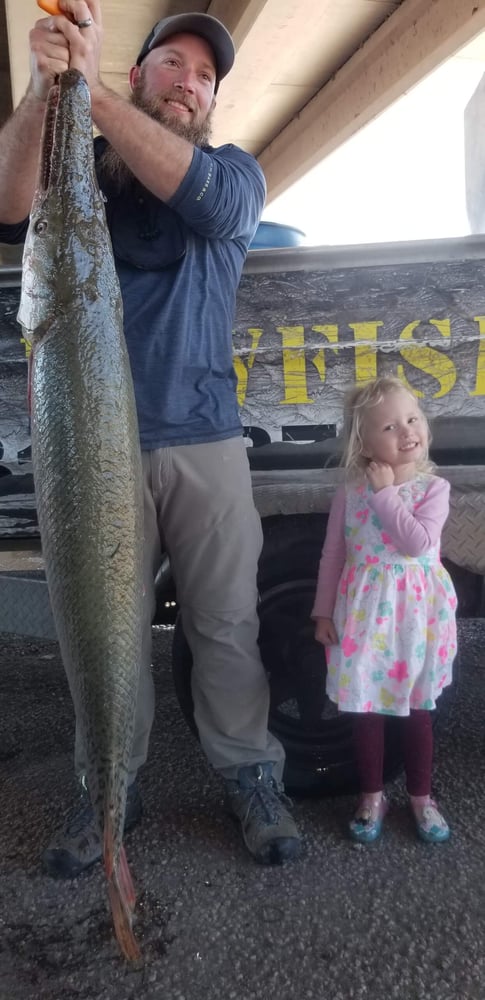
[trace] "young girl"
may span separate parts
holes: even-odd
[[[449,483],[433,474],[428,458],[429,428],[413,394],[394,376],[383,376],[352,390],[345,404],[345,447],[346,485],[338,489],[332,504],[320,565],[313,617],[316,621],[316,639],[327,647],[327,694],[341,711],[354,713],[354,737],[362,793],[350,828],[351,838],[365,844],[378,839],[387,807],[383,792],[384,716],[402,716],[407,790],[419,838],[436,844],[449,838],[449,827],[431,797],[432,729],[430,712],[444,686],[451,682],[453,661],[456,651],[456,597],[450,577],[441,563],[439,552],[440,535],[449,511]]]

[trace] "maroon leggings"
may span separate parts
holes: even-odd
[[[430,711],[424,710],[411,710],[410,715],[397,720],[401,727],[406,777],[406,786],[409,794],[415,796],[425,796],[431,793],[431,774],[433,750],[433,737]],[[383,785],[384,734],[385,716],[371,713],[354,714],[354,742],[362,792],[374,793],[382,790]]]

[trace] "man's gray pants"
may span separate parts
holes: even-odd
[[[275,762],[274,776],[281,781],[284,759],[284,748],[268,731],[269,687],[258,649],[257,566],[262,544],[261,522],[254,505],[248,460],[242,436],[224,441],[159,449],[142,453],[144,482],[144,554],[145,600],[144,635],[131,770],[132,778],[146,759],[154,712],[154,689],[151,668],[151,624],[156,607],[154,581],[165,550],[169,554],[184,631],[193,656],[192,687],[195,720],[201,744],[211,764],[227,778],[235,778],[239,767],[269,761]],[[84,756],[78,734],[76,738],[76,771],[84,772]]]

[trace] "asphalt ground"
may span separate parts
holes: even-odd
[[[345,829],[355,800],[351,796],[299,799],[294,808],[304,839],[304,853],[300,861],[278,868],[257,866],[246,853],[236,827],[224,811],[221,781],[209,768],[178,709],[170,673],[170,633],[160,632],[154,637],[154,670],[157,692],[157,711],[149,760],[140,776],[145,812],[143,824],[125,838],[127,853],[137,888],[136,933],[144,957],[141,967],[129,968],[120,956],[113,937],[103,874],[100,865],[74,882],[53,881],[41,872],[38,855],[72,803],[73,713],[56,643],[0,636],[0,696],[2,733],[0,743],[0,999],[10,1000],[304,1000],[485,1000],[485,620],[460,622],[460,657],[457,686],[445,721],[436,733],[434,791],[453,829],[449,843],[433,847],[418,841],[406,806],[402,776],[387,788],[391,804],[381,841],[365,848],[348,840]]]

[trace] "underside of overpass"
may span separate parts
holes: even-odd
[[[214,0],[207,2],[175,0],[138,0],[132,5],[123,0],[101,0],[105,36],[101,71],[105,83],[121,94],[128,94],[127,73],[148,31],[160,17],[196,10],[220,18],[233,36],[237,52],[235,67],[222,84],[218,97],[213,142],[234,142],[256,155],[265,171],[268,187],[268,203],[452,55],[485,30],[485,0]],[[0,121],[4,121],[19,102],[27,86],[29,75],[28,32],[41,13],[34,0],[0,0]]]

